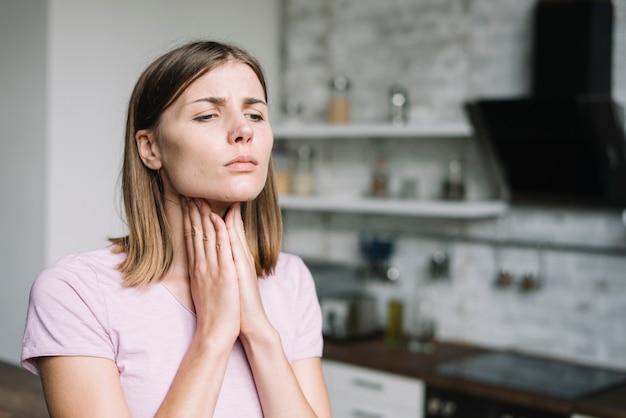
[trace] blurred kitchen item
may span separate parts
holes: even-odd
[[[297,124],[302,122],[301,117],[302,119],[303,108],[302,103],[298,100],[294,98],[288,98],[285,102],[283,108],[283,117],[281,123],[284,125],[292,125]]]
[[[495,282],[495,286],[502,289],[507,288],[514,284],[514,278],[511,272],[505,269],[501,268],[496,275]]]
[[[330,96],[328,101],[327,118],[328,123],[333,124],[347,124],[350,120],[350,105],[349,92],[350,84],[348,78],[343,75],[339,75],[331,80],[330,87]]]
[[[450,258],[447,252],[443,250],[439,249],[434,251],[431,255],[430,260],[430,278],[435,279],[445,278],[449,277],[450,262]]]
[[[418,195],[417,190],[417,182],[415,179],[406,177],[402,180],[401,187],[399,195],[401,199],[405,199],[410,200],[417,199]]]
[[[356,266],[350,265],[342,262],[333,261],[319,258],[303,257],[303,261],[310,271],[314,279],[317,295],[321,301],[326,295],[355,290],[362,288],[362,281],[360,276],[360,272]]]
[[[357,291],[346,291],[327,295],[322,298],[320,303],[322,311],[323,325],[323,334],[325,338],[336,340],[351,340],[368,338],[380,335],[376,320],[376,299],[371,295]]]
[[[626,382],[626,375],[623,371],[611,370],[565,362],[560,360],[513,352],[494,351],[451,360],[440,363],[436,366],[437,373],[450,377],[459,378],[469,382],[476,382],[499,387],[535,393],[554,398],[567,399],[580,399],[594,393],[607,389],[612,386]],[[510,416],[541,417],[527,412]],[[486,411],[480,415],[470,415],[485,417],[490,416]],[[493,410],[504,411],[504,409],[491,409]],[[496,415],[499,417],[507,415]]]
[[[389,273],[390,268],[389,260],[394,251],[395,243],[395,239],[391,234],[385,233],[374,233],[364,232],[359,235],[359,250],[365,262],[364,278],[368,279],[370,278],[378,280],[390,280]]]
[[[314,190],[313,159],[313,152],[310,146],[306,145],[300,145],[296,152],[296,157],[294,170],[291,182],[291,190],[293,194],[300,195],[309,195],[313,194]]]
[[[375,162],[375,165],[372,173],[371,182],[370,192],[371,196],[378,197],[389,197],[389,175],[387,167],[387,163],[386,159],[382,157],[378,157]]]
[[[290,151],[286,147],[276,146],[272,153],[272,159],[274,167],[274,176],[276,188],[279,195],[285,195],[289,193],[290,187],[291,168],[292,158]]]
[[[448,162],[447,170],[447,174],[442,186],[442,197],[446,200],[463,200],[465,197],[465,184],[462,164],[460,159],[455,156],[451,156]]]
[[[526,272],[521,278],[519,285],[521,292],[529,292],[534,291],[539,289],[541,285],[539,277],[531,272]]]
[[[409,102],[407,89],[398,84],[394,84],[389,91],[389,97],[390,115],[389,113],[390,122],[394,125],[404,125],[408,123],[408,118]]]
[[[397,346],[403,343],[404,339],[403,322],[403,301],[395,296],[388,301],[386,318],[385,339],[386,344],[393,346]]]
[[[428,301],[422,298],[415,296],[409,309],[409,313],[407,327],[407,334],[408,338],[407,347],[409,351],[417,353],[432,353],[434,350],[434,342],[436,331],[436,323],[432,313],[432,307]]]
[[[393,266],[391,266],[386,270],[386,275],[387,279],[391,282],[395,282],[399,280],[400,278],[400,271],[397,267]]]

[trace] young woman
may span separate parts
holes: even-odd
[[[330,410],[320,362],[322,352],[321,315],[311,274],[299,258],[280,252],[282,223],[273,182],[271,155],[273,137],[269,121],[266,87],[260,64],[250,55],[237,47],[214,42],[192,42],[157,58],[142,74],[133,91],[128,110],[122,180],[128,235],[112,240],[113,245],[93,252],[69,256],[42,272],[32,287],[22,355],[23,365],[41,377],[51,417],[330,417]]]

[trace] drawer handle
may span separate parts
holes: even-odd
[[[357,409],[353,409],[350,415],[354,418],[384,418],[384,415],[377,413],[373,412],[369,412]]]
[[[372,390],[381,391],[383,390],[383,386],[381,383],[370,381],[364,379],[358,378],[356,378],[352,380],[353,385],[356,386]]]

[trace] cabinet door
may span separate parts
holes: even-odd
[[[383,418],[422,417],[423,409],[424,385],[420,380],[392,374],[338,362],[324,360],[322,364],[329,392],[334,418]]]
[[[388,405],[372,405],[368,402],[361,402],[346,400],[341,397],[331,397],[331,403],[333,418],[411,418],[422,417],[421,411],[417,412],[411,409],[405,409]]]

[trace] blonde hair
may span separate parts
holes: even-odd
[[[172,232],[166,218],[163,191],[158,171],[152,170],[145,166],[140,158],[135,138],[137,131],[144,129],[157,129],[161,115],[183,92],[192,83],[201,76],[229,60],[234,60],[248,65],[256,74],[263,88],[267,101],[267,87],[261,66],[255,58],[245,51],[232,45],[209,41],[202,41],[187,44],[168,52],[153,62],[142,74],[136,84],[129,102],[126,126],[124,157],[121,178],[122,195],[128,231],[128,235],[109,240],[115,245],[115,252],[127,252],[127,258],[118,266],[128,286],[148,285],[162,278],[171,265],[173,258]],[[266,276],[274,271],[282,243],[282,219],[275,186],[271,157],[265,187],[255,199],[242,203],[242,214],[248,245],[254,257],[257,276]]]

